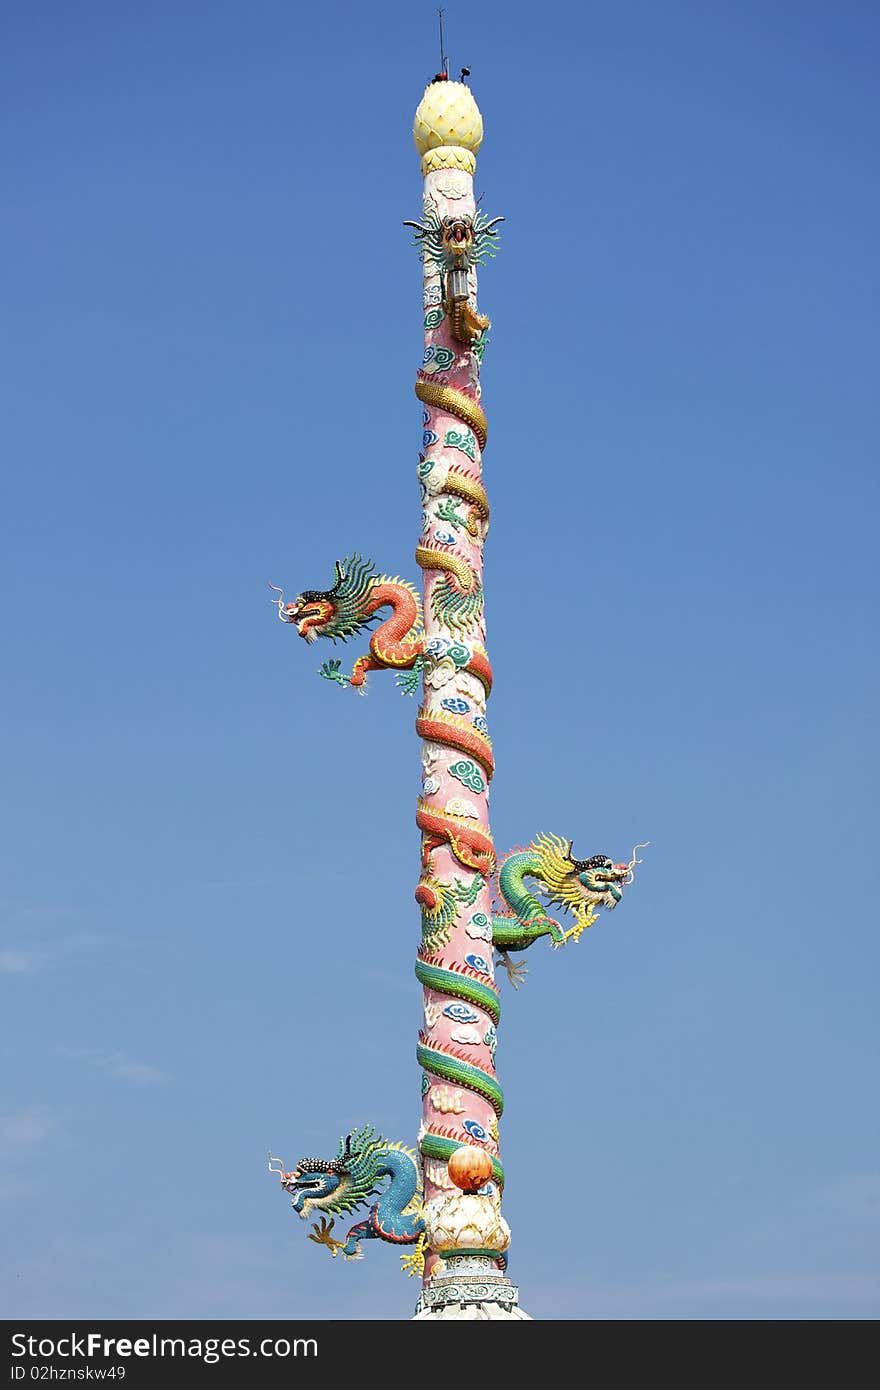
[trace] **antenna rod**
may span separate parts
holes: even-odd
[[[447,62],[444,51],[443,18],[444,8],[438,8],[439,29],[440,43],[440,72],[444,73],[448,72]]]

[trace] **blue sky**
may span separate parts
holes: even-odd
[[[324,587],[337,557],[360,549],[387,572],[416,576],[420,268],[401,222],[421,208],[411,115],[436,65],[435,11],[411,4],[49,3],[7,14],[4,275],[4,786],[2,818],[0,1212],[6,1238],[0,1297],[5,1317],[407,1317],[416,1294],[385,1247],[348,1266],[310,1244],[264,1164],[270,1147],[290,1164],[364,1121],[412,1142],[419,1115],[415,796],[420,782],[413,706],[379,678],[363,702],[316,678],[320,654],[275,621],[266,586]],[[452,71],[467,63],[487,129],[476,180],[487,213],[506,215],[500,256],[481,276],[481,306],[494,322],[482,380],[490,430],[485,476],[494,509],[486,569],[496,756],[491,819],[500,851],[546,829],[616,858],[650,838],[639,877],[616,914],[561,956],[535,945],[526,988],[505,996],[499,1054],[513,1275],[539,1318],[864,1318],[880,1312],[877,1057],[876,687],[877,373],[876,8],[862,3],[551,3],[535,8],[515,1],[446,7]]]

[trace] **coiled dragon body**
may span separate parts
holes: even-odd
[[[349,676],[341,672],[339,661],[326,661],[319,670],[322,677],[362,691],[370,670],[392,669],[401,673],[399,682],[405,693],[415,693],[427,650],[420,600],[413,586],[402,578],[379,575],[370,561],[356,554],[336,564],[336,584],[326,591],[306,590],[291,603],[285,603],[282,591],[276,601],[280,620],[296,625],[300,636],[312,643],[320,637],[344,641],[378,623],[382,609],[391,608],[391,613],[371,634],[368,653],[358,658]],[[420,546],[420,563],[443,572],[445,584],[442,595],[435,595],[435,606],[448,605],[453,619],[464,604],[473,607],[475,587],[462,571],[462,561]],[[478,678],[487,693],[491,690],[492,672],[484,647],[477,645],[467,649],[462,668]]]
[[[424,607],[411,583],[379,572],[358,554],[336,563],[336,582],[329,590],[305,590],[290,604],[279,590],[278,617],[311,643],[320,637],[343,642],[370,630],[368,649],[345,675],[338,659],[322,664],[322,677],[363,691],[370,671],[392,669],[405,695],[424,687],[415,727],[422,741],[422,794],[417,801],[416,822],[421,834],[421,873],[414,893],[421,912],[421,942],[414,969],[424,993],[424,1024],[416,1049],[422,1073],[423,1118],[419,1133],[425,1195],[431,1199],[451,1188],[448,1159],[464,1143],[489,1152],[495,1188],[504,1186],[498,1126],[505,1100],[494,1069],[501,1001],[495,978],[496,953],[515,989],[527,971],[510,956],[547,936],[554,948],[579,939],[601,910],[615,908],[638,860],[617,864],[603,854],[576,860],[571,841],[543,833],[498,861],[488,820],[488,789],[496,766],[485,712],[493,677],[485,647],[482,549],[489,525],[489,504],[482,481],[482,452],[489,432],[478,381],[489,322],[476,308],[476,266],[494,252],[496,219],[490,223],[475,209],[469,178],[429,173],[421,223],[412,223],[424,264],[425,353],[414,390],[425,411],[418,474],[422,504],[422,529],[415,557],[424,577]],[[347,1209],[336,1195],[358,1149],[373,1176],[391,1173],[396,1216],[391,1221],[381,1200],[342,1243],[324,1226],[311,1239],[351,1257],[363,1237],[419,1241],[423,1229],[415,1205],[402,1207],[400,1146],[372,1147],[369,1139],[350,1143],[330,1165],[305,1159],[294,1174],[281,1175],[298,1211]],[[567,927],[550,914],[558,909],[572,914]],[[429,1252],[426,1272],[429,1276],[437,1255]],[[361,1199],[376,1190],[361,1187]]]

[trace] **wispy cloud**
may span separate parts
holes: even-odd
[[[61,1054],[77,1061],[81,1061],[100,1070],[111,1077],[138,1085],[151,1085],[164,1083],[170,1080],[169,1075],[153,1064],[137,1060],[120,1051],[106,1052],[96,1050],[60,1048]]]
[[[0,950],[0,974],[32,974],[47,968],[58,962],[94,948],[107,942],[107,935],[86,931],[69,933],[69,923],[80,915],[75,908],[31,903],[1,903],[0,908],[0,934],[5,938]],[[68,928],[64,933],[59,933],[59,928]]]
[[[20,1200],[36,1190],[37,1184],[32,1174],[32,1161],[37,1152],[60,1130],[59,1114],[46,1105],[31,1104],[19,1110],[0,1115],[0,1200]]]
[[[23,1155],[55,1133],[59,1126],[58,1115],[47,1105],[31,1104],[23,1109],[0,1116],[0,1158],[13,1158]]]
[[[14,945],[0,948],[0,974],[33,973],[49,968],[63,961],[94,949],[99,945],[106,945],[107,936],[94,933],[81,933],[74,936],[50,941],[44,940],[37,944],[24,946]]]
[[[168,1075],[159,1068],[151,1064],[134,1060],[121,1053],[113,1053],[95,1060],[97,1064],[111,1076],[140,1085],[148,1085],[165,1082],[169,1079]]]
[[[30,973],[40,968],[45,960],[45,954],[34,950],[11,948],[0,949],[0,974]]]

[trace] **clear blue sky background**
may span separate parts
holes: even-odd
[[[266,585],[324,587],[336,558],[360,548],[388,572],[416,576],[418,408],[411,387],[421,353],[420,266],[401,222],[421,208],[411,114],[437,64],[434,10],[428,4],[50,3],[7,10],[5,49],[4,407],[2,936],[1,1308],[5,1317],[408,1317],[417,1291],[385,1246],[348,1266],[309,1243],[264,1162],[334,1151],[340,1132],[365,1121],[412,1143],[419,1117],[418,1028],[414,707],[380,678],[363,702],[316,677],[320,658],[275,620]],[[447,45],[454,71],[467,62],[487,128],[476,180],[488,213],[506,215],[501,255],[483,274],[481,304],[494,323],[484,374],[493,523],[487,547],[489,641],[495,667],[493,828],[501,850],[546,828],[616,858],[650,838],[641,873],[618,912],[561,955],[536,945],[526,988],[505,994],[500,1060],[513,1273],[534,1316],[572,1318],[859,1318],[878,1314],[876,682],[877,374],[876,6],[763,0],[521,4],[448,4]]]

